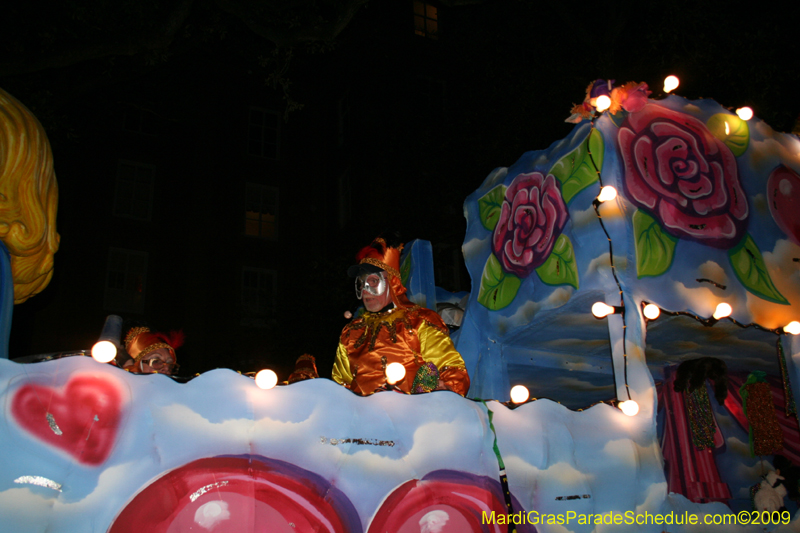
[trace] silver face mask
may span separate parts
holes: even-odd
[[[381,295],[387,290],[387,284],[384,271],[377,273],[367,273],[361,274],[355,278],[355,285],[356,295],[358,299],[361,299],[364,291],[366,290],[370,295],[377,296]]]

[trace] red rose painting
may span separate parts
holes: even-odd
[[[648,211],[659,221],[664,230],[675,237],[692,240],[714,248],[729,249],[738,243],[745,234],[749,211],[747,201],[739,179],[735,157],[724,143],[711,134],[702,122],[690,116],[653,104],[648,104],[640,112],[629,114],[617,134],[624,167],[624,186],[627,198],[635,205]]]

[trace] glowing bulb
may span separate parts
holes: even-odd
[[[653,304],[647,304],[644,308],[643,313],[646,318],[650,320],[656,320],[660,315],[660,309],[657,305]]]
[[[614,308],[602,302],[596,302],[592,307],[592,314],[597,318],[602,318],[606,316],[615,312]]]
[[[616,189],[612,186],[603,186],[597,198],[600,202],[604,202],[615,199],[617,195]]]
[[[793,321],[783,327],[784,332],[789,334],[796,335],[800,334],[800,322],[796,321]]]
[[[727,317],[732,313],[732,307],[728,304],[723,302],[723,303],[718,304],[713,314],[713,318],[718,320],[722,318]]]
[[[751,119],[753,116],[753,110],[749,107],[743,107],[736,110],[736,114],[740,117],[739,118],[746,121]]]
[[[595,106],[598,112],[602,112],[608,109],[611,104],[611,100],[609,96],[605,95],[601,95],[596,98],[595,102]]]
[[[273,370],[267,369],[263,369],[256,374],[255,379],[256,384],[259,388],[267,390],[274,388],[277,384],[278,380],[278,376]]]
[[[385,370],[387,383],[392,385],[400,381],[405,377],[406,371],[405,367],[401,363],[395,362],[388,365]]]
[[[670,75],[665,78],[664,83],[664,89],[663,89],[665,93],[669,93],[678,87],[680,82],[678,78],[674,75]]]
[[[632,400],[627,400],[618,404],[618,406],[623,413],[628,416],[635,416],[639,412],[639,408],[638,403]]]
[[[91,351],[92,357],[97,361],[101,363],[107,363],[111,361],[115,358],[117,351],[116,347],[111,341],[100,341],[95,343]]]
[[[516,385],[511,389],[510,394],[512,402],[516,404],[520,404],[526,402],[529,397],[529,390],[525,386],[521,385]]]

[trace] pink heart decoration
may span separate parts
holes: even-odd
[[[73,377],[61,390],[42,385],[30,384],[22,386],[14,395],[11,406],[11,411],[16,422],[28,432],[48,444],[66,451],[82,463],[94,466],[102,464],[111,452],[121,420],[122,391],[115,381],[103,376],[82,375]]]

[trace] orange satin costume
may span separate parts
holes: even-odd
[[[399,261],[400,249],[388,247],[383,239],[377,239],[357,255],[358,264],[368,263],[383,269],[388,275],[388,285],[394,306],[391,310],[374,313],[366,311],[351,321],[342,331],[332,374],[334,380],[359,394],[370,394],[386,383],[385,370],[387,365],[397,361],[407,369],[404,379],[395,386],[408,393],[418,369],[426,362],[433,362],[439,370],[440,379],[450,389],[464,396],[468,392],[470,381],[462,357],[456,350],[449,336],[447,327],[436,312],[412,304],[405,295],[406,289],[402,284],[399,273]]]

